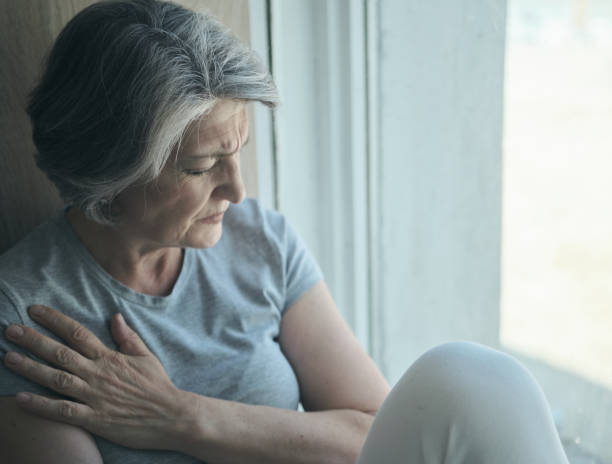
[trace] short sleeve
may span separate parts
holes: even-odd
[[[318,264],[303,240],[284,217],[284,236],[285,253],[285,303],[283,311],[287,309],[300,298],[303,294],[317,283],[323,279],[323,274]]]
[[[7,327],[12,324],[24,324],[23,316],[18,312],[15,302],[8,297],[6,289],[0,284],[0,355],[2,358],[0,365],[0,396],[13,396],[19,392],[30,392],[48,396],[59,396],[52,391],[30,381],[25,378],[14,373],[5,366],[3,360],[8,351],[15,351],[25,356],[33,358],[33,356],[11,342],[5,337],[4,333]]]

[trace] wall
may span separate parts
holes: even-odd
[[[390,380],[394,382],[418,355],[435,344],[454,339],[469,339],[496,346],[498,342],[500,282],[502,118],[505,23],[505,1],[459,1],[380,1],[378,10],[379,48],[379,112],[378,201],[380,289],[379,304],[383,311],[380,337],[383,341],[381,359]]]

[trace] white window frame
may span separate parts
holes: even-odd
[[[263,106],[256,110],[256,135],[259,170],[259,189],[261,202],[283,212],[298,229],[317,258],[340,310],[362,344],[379,363],[383,359],[378,327],[381,315],[377,289],[378,259],[378,222],[371,212],[376,210],[378,198],[377,157],[376,74],[368,62],[375,62],[377,37],[376,16],[378,0],[250,0],[252,44],[270,67],[280,91],[282,104],[273,117]],[[295,70],[298,65],[313,71],[305,82],[295,78]],[[291,28],[292,21],[299,21],[299,27]],[[304,84],[308,86],[308,95],[304,95]]]

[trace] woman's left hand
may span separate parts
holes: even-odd
[[[55,310],[41,306],[32,306],[29,311],[32,318],[68,343],[72,349],[28,327],[19,325],[8,327],[6,333],[8,339],[60,368],[56,369],[12,352],[5,356],[5,365],[15,372],[76,401],[52,399],[30,393],[17,395],[17,402],[25,410],[48,419],[79,426],[94,434],[127,447],[143,449],[172,449],[171,443],[181,431],[176,428],[188,426],[183,419],[190,408],[190,395],[173,384],[159,360],[154,356],[141,339],[126,323],[121,315],[114,315],[111,326],[111,332],[121,351],[110,350],[91,332],[77,322]]]

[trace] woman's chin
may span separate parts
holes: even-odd
[[[209,248],[215,245],[221,239],[222,233],[222,223],[212,225],[208,224],[196,227],[197,229],[192,228],[185,241],[182,246],[193,248]]]

